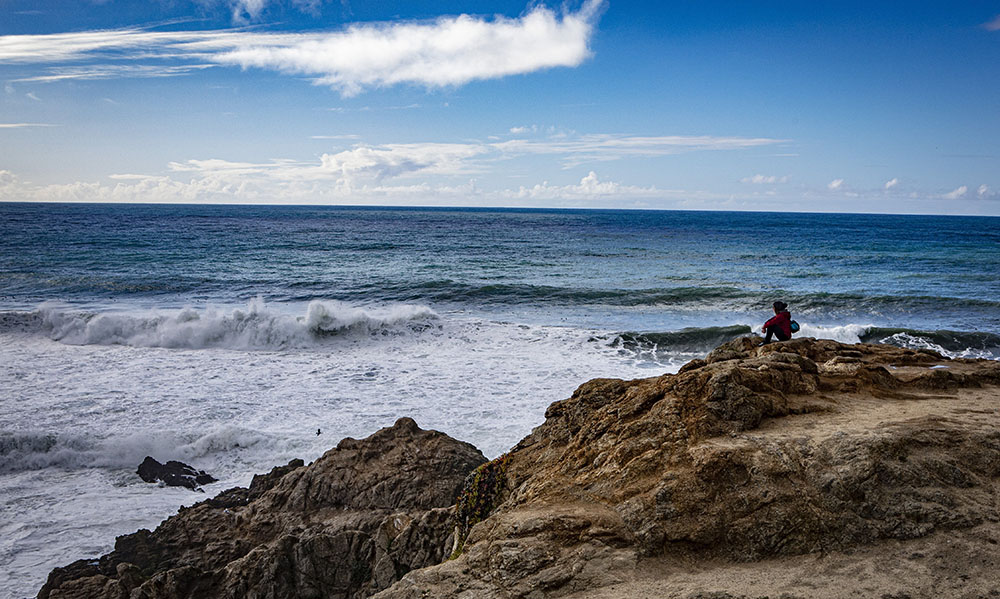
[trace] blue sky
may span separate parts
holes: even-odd
[[[823,211],[1000,215],[1000,2],[625,2],[621,0],[571,0],[568,4],[511,2],[361,2],[347,0],[0,0],[0,201],[51,201],[377,204]]]

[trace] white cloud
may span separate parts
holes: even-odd
[[[591,171],[575,185],[553,186],[546,182],[530,187],[520,187],[517,191],[510,190],[506,191],[501,195],[519,199],[544,200],[581,200],[605,198],[618,199],[644,197],[661,197],[665,193],[653,187],[642,187],[626,185],[611,181],[600,181],[596,172]]]
[[[1000,31],[1000,14],[992,20],[984,24],[983,23],[983,27],[990,31]]]
[[[48,72],[29,81],[180,75],[210,65],[258,68],[311,77],[315,83],[329,86],[347,97],[373,88],[404,84],[438,87],[456,86],[476,81],[529,73],[549,68],[578,66],[590,56],[589,44],[597,17],[606,0],[587,0],[578,11],[559,14],[539,4],[519,18],[494,17],[490,19],[468,16],[442,17],[432,21],[357,24],[340,31],[302,34],[237,31],[149,31],[134,29],[53,34],[0,36],[0,62],[53,65]],[[263,9],[264,0],[238,0],[233,7],[251,16]]]
[[[963,185],[950,192],[943,195],[944,198],[952,200],[961,198],[965,196],[968,190],[967,186]]]
[[[231,2],[234,21],[241,22],[245,19],[252,20],[256,20],[263,11],[265,4],[265,0],[237,0]]]
[[[772,175],[768,176],[760,174],[757,174],[751,177],[746,177],[741,179],[741,183],[754,184],[768,184],[783,183],[787,182],[788,178],[787,176],[780,177]]]
[[[588,0],[579,11],[558,16],[545,6],[537,6],[519,19],[497,17],[490,21],[465,15],[438,19],[429,23],[409,23],[386,25],[355,25],[345,31],[327,35],[320,39],[309,37],[288,45],[251,44],[217,55],[215,61],[245,68],[254,67],[314,77],[317,84],[328,85],[346,95],[354,95],[366,89],[404,83],[438,87],[461,85],[472,81],[498,78],[556,67],[575,67],[590,56],[589,43],[595,17],[604,0]]]
[[[358,145],[351,149],[332,154],[323,154],[317,162],[304,162],[289,160],[275,160],[261,163],[235,162],[219,159],[195,160],[168,163],[172,173],[183,173],[203,181],[225,181],[229,185],[239,182],[269,187],[293,188],[302,184],[325,184],[348,190],[361,186],[379,184],[388,179],[422,176],[452,176],[477,172],[477,164],[471,159],[488,151],[488,146],[477,144],[424,143],[420,144],[391,144],[379,146]]]
[[[30,128],[33,127],[53,127],[57,125],[42,123],[0,123],[0,129]]]
[[[617,160],[626,157],[655,157],[704,150],[728,150],[752,148],[787,141],[778,139],[702,136],[630,136],[611,134],[591,134],[587,135],[560,135],[541,140],[516,139],[494,144],[495,149],[511,155],[542,154],[562,155],[565,167],[571,167],[590,162]]]
[[[988,196],[990,192],[990,188],[985,184],[979,186],[977,191],[977,195],[981,198]]]
[[[844,182],[844,179],[836,179],[827,184],[828,189],[832,190],[836,190],[841,188]]]
[[[321,161],[321,168],[346,183],[351,184],[361,179],[379,182],[386,178],[420,174],[452,175],[473,172],[466,161],[487,151],[485,146],[473,144],[424,143],[426,144],[393,144],[377,147],[360,146],[335,154],[323,154]]]
[[[899,184],[899,179],[897,178],[893,178],[885,183],[884,185],[884,189],[887,190],[891,189]]]
[[[534,124],[529,126],[519,126],[511,127],[508,131],[512,134],[517,135],[529,133],[537,133],[538,129],[537,125]]]

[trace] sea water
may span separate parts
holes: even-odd
[[[543,420],[545,408],[593,377],[637,378],[671,372],[728,339],[758,330],[775,299],[787,302],[804,335],[934,349],[950,356],[1000,358],[1000,218],[697,212],[309,207],[0,204],[0,599],[34,596],[50,568],[110,551],[115,536],[154,526],[175,511],[296,457],[313,460],[345,436],[364,437],[404,416],[478,446],[489,458],[503,453]],[[143,483],[134,471],[145,456],[182,460],[221,479],[201,493]]]

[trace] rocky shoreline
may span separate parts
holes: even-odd
[[[234,488],[179,512],[155,529],[119,537],[111,554],[53,570],[38,598],[172,599],[206,597],[415,598],[672,597],[725,599],[739,597],[1000,597],[1000,361],[946,359],[933,352],[807,338],[757,347],[757,337],[732,340],[672,375],[629,381],[598,379],[584,384],[568,399],[551,404],[544,422],[500,460],[488,463],[477,449],[405,418],[363,440],[346,439],[309,466],[297,461],[255,478],[249,489]]]

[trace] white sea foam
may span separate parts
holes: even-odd
[[[858,324],[834,325],[817,325],[800,322],[800,331],[796,333],[796,337],[812,337],[822,339],[829,339],[849,344],[860,343],[861,337],[870,329],[875,325],[870,324],[864,325]]]
[[[955,351],[947,349],[941,345],[925,337],[907,332],[898,332],[877,341],[881,343],[886,343],[912,349],[928,349],[939,353],[950,358],[974,358],[997,359],[993,352],[985,349],[974,348],[970,347]]]
[[[311,301],[301,316],[270,309],[261,299],[250,302],[246,309],[188,308],[169,312],[117,312],[85,313],[57,304],[42,304],[37,312],[41,319],[41,328],[53,339],[70,345],[118,345],[191,349],[214,348],[265,350],[312,347],[333,336],[345,335],[400,334],[416,332],[435,325],[438,315],[426,306],[403,304],[383,307],[363,308],[336,301]],[[23,318],[16,323],[31,319]]]

